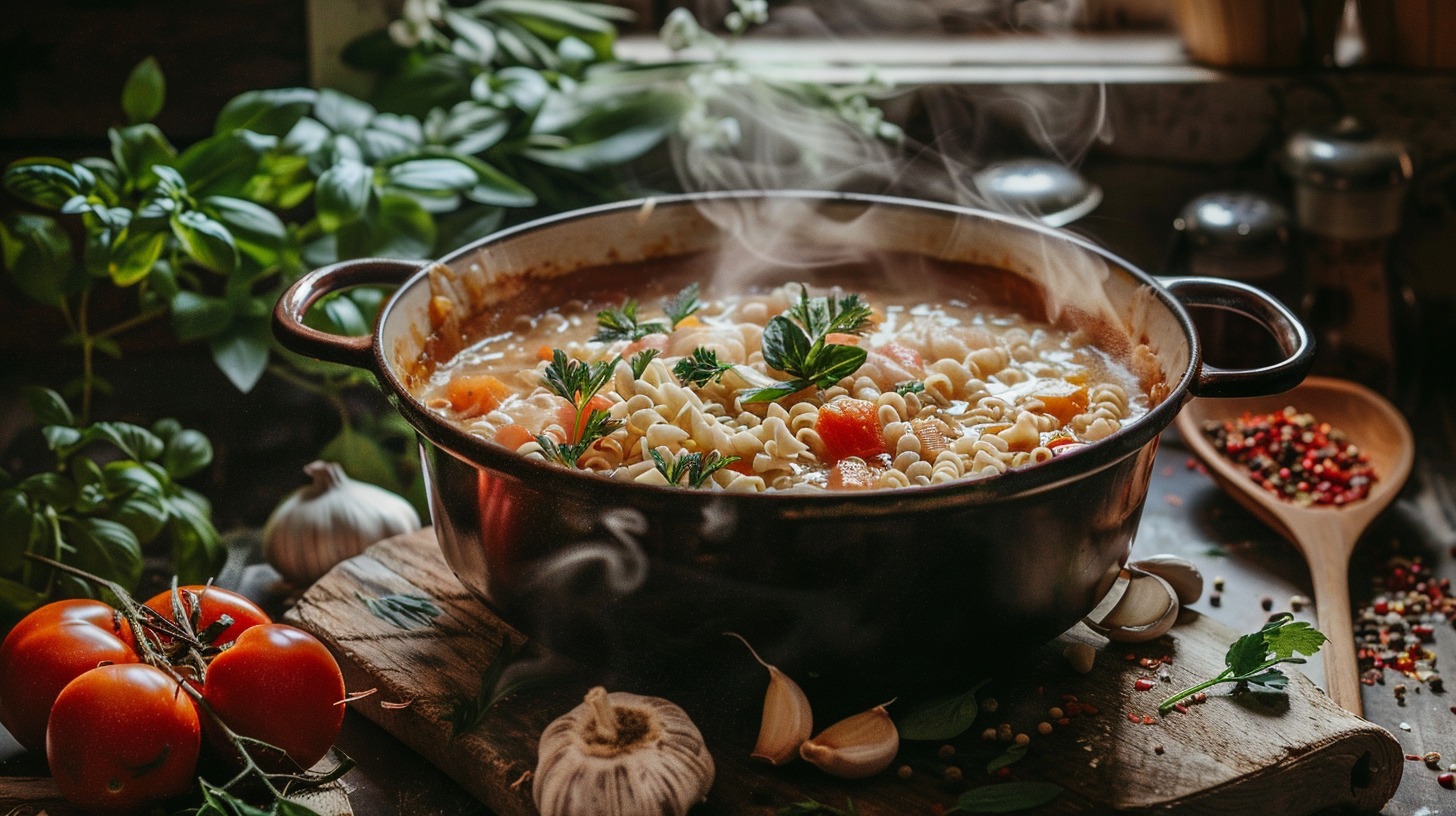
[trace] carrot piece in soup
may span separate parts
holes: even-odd
[[[590,399],[578,418],[574,407],[569,404],[563,405],[559,413],[560,424],[565,429],[572,429],[575,421],[575,425],[568,443],[574,443],[579,440],[585,431],[586,425],[592,413],[598,410],[609,410],[612,404],[611,400],[603,395],[597,394]]]
[[[523,426],[516,424],[510,424],[502,427],[496,432],[495,441],[513,451],[530,442],[536,438]]]
[[[857,346],[859,342],[859,337],[855,335],[844,333],[828,333],[825,337],[825,343],[832,345],[844,345]]]
[[[871,402],[855,399],[837,399],[820,409],[815,428],[825,445],[827,458],[833,463],[851,455],[866,460],[888,453],[884,442],[876,405]]]
[[[913,371],[923,370],[923,360],[920,354],[913,349],[898,343],[890,342],[874,350],[907,369]]]
[[[1089,401],[1087,389],[1083,386],[1069,393],[1059,394],[1033,394],[1034,398],[1042,402],[1047,413],[1055,417],[1064,426],[1087,408]]]
[[[862,460],[851,458],[840,460],[830,471],[827,479],[828,487],[832,489],[872,489],[876,483],[876,475],[874,470]]]
[[[504,383],[490,375],[454,377],[446,385],[446,397],[455,411],[475,415],[486,413],[498,407],[503,400],[512,394],[512,390]]]
[[[631,343],[623,349],[622,355],[625,360],[639,352],[648,349],[655,349],[661,352],[665,351],[669,339],[667,334],[659,333],[653,333]]]
[[[552,346],[547,345],[543,345],[538,348],[536,355],[537,359],[541,361],[548,362],[552,361],[554,355]]]
[[[705,324],[695,315],[689,315],[682,320],[673,328],[678,329],[696,327],[700,327]]]

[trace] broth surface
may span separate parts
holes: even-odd
[[[478,339],[435,368],[418,393],[428,407],[473,435],[505,445],[530,458],[548,458],[560,446],[576,442],[591,409],[606,410],[616,427],[586,448],[574,466],[613,478],[662,485],[687,456],[737,458],[701,479],[701,488],[749,491],[891,488],[988,477],[1040,462],[1112,434],[1149,410],[1148,389],[1128,368],[1136,348],[1072,326],[1050,324],[1035,285],[1001,270],[886,253],[848,264],[779,272],[776,278],[807,281],[809,298],[860,296],[874,311],[862,334],[830,334],[824,342],[865,349],[864,364],[828,387],[808,387],[769,402],[747,402],[750,387],[791,378],[764,362],[763,334],[770,321],[789,314],[805,295],[800,283],[712,286],[701,293],[701,307],[673,328],[662,303],[692,280],[711,280],[715,258],[704,255],[588,270],[542,282],[527,297],[478,316],[470,336]],[[593,402],[581,412],[543,381],[556,349],[582,363],[617,363]],[[623,308],[626,297],[638,302],[638,323],[660,323],[666,331],[607,341],[597,339],[600,311]],[[704,385],[687,384],[673,368],[696,351],[707,352],[736,367]],[[659,353],[634,377],[631,359],[646,349]]]

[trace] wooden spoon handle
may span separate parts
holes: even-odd
[[[1356,716],[1363,716],[1363,712],[1348,586],[1348,563],[1344,548],[1337,552],[1322,553],[1308,559],[1314,589],[1318,627],[1329,639],[1323,647],[1325,666],[1325,686],[1331,700]]]

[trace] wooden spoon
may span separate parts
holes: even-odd
[[[1348,586],[1348,563],[1354,547],[1368,526],[1394,499],[1410,473],[1414,457],[1414,441],[1407,421],[1389,401],[1359,384],[1334,378],[1310,377],[1289,392],[1269,397],[1230,399],[1196,399],[1185,406],[1175,422],[1186,444],[1207,466],[1212,477],[1236,500],[1300,549],[1311,571],[1319,627],[1330,639],[1324,647],[1327,691],[1335,702],[1353,714],[1363,715]],[[1266,414],[1282,410],[1289,405],[1341,430],[1368,456],[1378,478],[1364,499],[1342,506],[1300,506],[1276,497],[1252,481],[1243,468],[1220,455],[1202,430],[1206,422],[1235,419],[1245,412]]]

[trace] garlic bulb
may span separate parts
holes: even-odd
[[[682,816],[694,805],[704,800],[715,776],[715,766],[700,733],[682,709],[667,700],[620,692],[608,694],[603,687],[595,687],[586,694],[585,702],[553,721],[541,735],[532,796],[542,816]]]
[[[1185,559],[1165,554],[1131,563],[1130,567],[1154,574],[1163,579],[1175,589],[1180,605],[1187,606],[1197,602],[1202,596],[1204,579],[1197,567]]]
[[[879,773],[891,764],[898,750],[899,738],[898,731],[883,705],[841,721],[801,745],[800,754],[804,759],[830,774],[845,778],[863,778]]]
[[[264,556],[284,578],[295,584],[304,585],[314,582],[339,562],[360,553],[369,546],[383,539],[421,529],[419,516],[406,500],[382,488],[350,479],[339,465],[317,460],[303,468],[314,482],[295,492],[282,501],[269,518],[264,530]]]
[[[742,635],[730,632],[725,634],[742,641],[757,662],[770,672],[770,682],[764,701],[759,736],[751,757],[777,765],[785,764],[798,756],[800,747],[812,734],[812,712],[807,698],[799,686],[776,667],[765,662]]]

